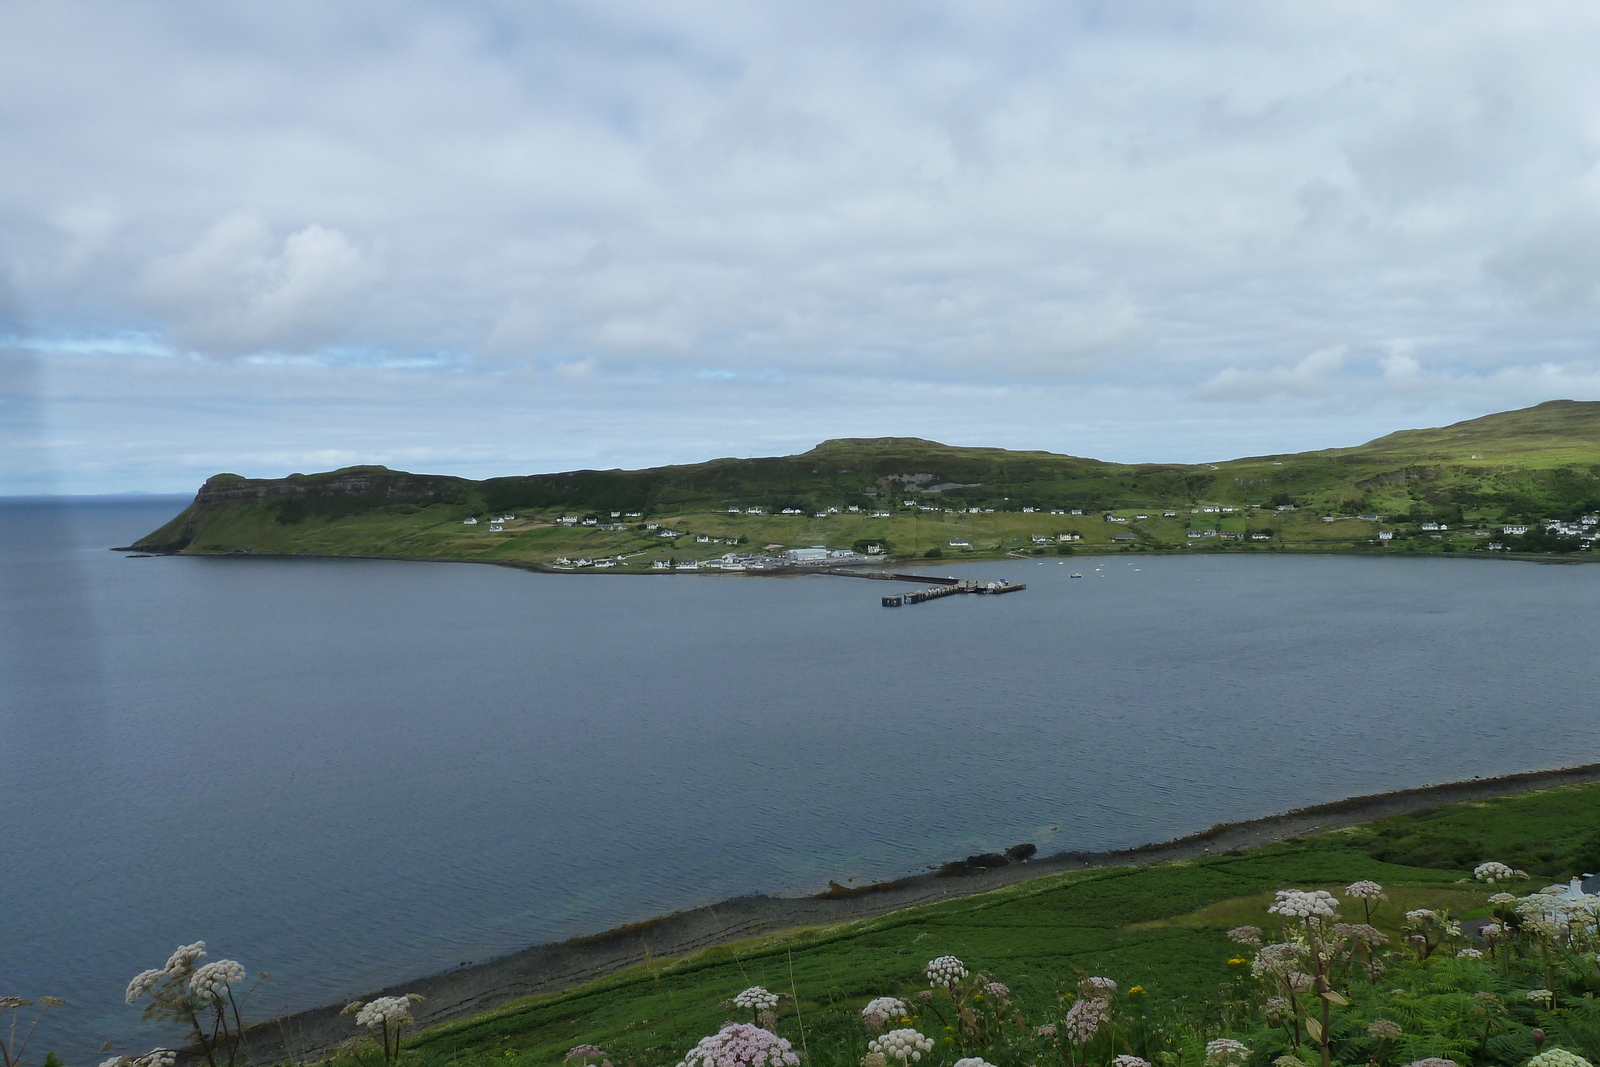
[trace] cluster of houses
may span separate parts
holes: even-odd
[[[1557,536],[1578,538],[1585,549],[1593,549],[1600,541],[1600,515],[1583,515],[1578,522],[1559,520],[1546,520],[1543,524],[1547,532]],[[1527,533],[1534,528],[1527,525],[1504,525],[1499,529],[1502,536],[1519,536]],[[1484,546],[1491,551],[1508,551],[1509,547],[1502,542],[1492,541]]]

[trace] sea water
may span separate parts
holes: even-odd
[[[833,577],[543,575],[481,565],[248,558],[129,558],[106,550],[161,525],[183,500],[0,503],[0,994],[67,998],[36,1041],[86,1063],[104,1039],[136,1053],[175,1036],[121,1003],[126,980],[189,940],[274,975],[252,1006],[253,1017],[335,1001],[463,962],[743,893],[804,892],[828,881],[899,876],[937,862],[1032,840],[1042,851],[1119,848],[1344,796],[1600,759],[1592,706],[1600,669],[1591,632],[1600,568],[1437,559],[1281,555],[1048,557],[945,568],[952,574],[1026,581],[1027,591],[883,609],[884,584]]]

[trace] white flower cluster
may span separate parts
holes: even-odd
[[[1408,923],[1420,926],[1432,924],[1438,920],[1437,913],[1430,909],[1416,909],[1405,912],[1405,918]]]
[[[204,940],[185,946],[179,946],[169,958],[164,968],[165,974],[175,977],[186,977],[194,968],[195,962],[206,954]]]
[[[151,969],[142,972],[134,977],[127,986],[125,994],[126,1003],[132,1004],[152,989],[166,975],[166,971],[159,969]]]
[[[1346,896],[1355,899],[1377,901],[1388,900],[1387,896],[1380,884],[1370,880],[1361,880],[1347,886],[1345,890]]]
[[[1266,945],[1258,951],[1251,965],[1252,974],[1258,977],[1274,974],[1286,974],[1291,970],[1304,951],[1301,946],[1288,942]]]
[[[1518,898],[1513,894],[1506,892],[1498,892],[1491,895],[1488,899],[1488,904],[1499,906],[1514,904]]]
[[[1593,1067],[1585,1058],[1567,1050],[1556,1047],[1537,1054],[1528,1061],[1527,1067]]]
[[[947,955],[933,959],[926,964],[925,972],[931,987],[950,987],[966,976],[968,972],[961,960],[955,956]]]
[[[733,998],[734,1005],[741,1008],[759,1011],[769,1011],[775,1009],[779,1002],[779,995],[770,992],[759,986],[754,986],[746,989]]]
[[[995,1067],[979,1057],[968,1057],[956,1060],[953,1067]]]
[[[1543,1005],[1550,1006],[1554,999],[1554,994],[1550,989],[1531,989],[1526,994],[1526,999],[1531,1002],[1545,1004]]]
[[[874,998],[863,1008],[861,1013],[864,1019],[885,1019],[909,1016],[910,1012],[907,1003],[897,998],[885,996]]]
[[[1278,890],[1274,902],[1268,909],[1269,913],[1277,914],[1290,919],[1337,918],[1338,901],[1329,893],[1322,890]]]
[[[1473,873],[1476,880],[1492,884],[1508,881],[1513,878],[1514,872],[1509,866],[1497,861],[1487,861],[1476,866]]]
[[[356,1015],[356,1023],[374,1030],[386,1027],[396,1027],[410,1024],[413,1020],[410,1010],[411,1002],[406,996],[379,997],[364,1005]]]
[[[102,1061],[99,1067],[173,1067],[177,1057],[177,1051],[158,1048],[138,1057],[118,1056]]]
[[[1111,1067],[1152,1067],[1150,1062],[1140,1057],[1128,1054],[1120,1054],[1111,1060]]]
[[[1100,1000],[1108,1000],[1117,993],[1117,983],[1112,979],[1101,977],[1084,977],[1079,984],[1080,991],[1084,997]]]
[[[191,990],[196,994],[203,997],[215,997],[223,995],[229,987],[244,980],[246,976],[245,968],[238,962],[224,959],[207,964],[195,970],[190,979]]]
[[[1389,1020],[1380,1019],[1370,1023],[1367,1029],[1370,1036],[1381,1041],[1394,1040],[1402,1036],[1403,1031],[1399,1024]]]
[[[914,1029],[904,1028],[891,1031],[869,1042],[869,1052],[882,1054],[887,1058],[900,1060],[902,1064],[920,1061],[924,1053],[932,1052],[934,1041]]]
[[[1262,932],[1260,928],[1252,925],[1247,925],[1230,929],[1227,934],[1228,938],[1236,943],[1259,948],[1262,943]]]
[[[1438,1057],[1428,1057],[1410,1063],[1405,1067],[1458,1067],[1455,1061]]]
[[[1241,1042],[1226,1038],[1218,1038],[1207,1043],[1205,1051],[1205,1063],[1210,1067],[1218,1067],[1247,1059],[1251,1054],[1251,1050]]]
[[[997,981],[989,981],[984,986],[984,991],[996,1000],[1003,1002],[1008,1001],[1010,994],[1009,987],[1002,983]]]
[[[1471,947],[1467,947],[1459,950],[1456,954],[1458,958],[1467,959],[1482,959],[1483,953],[1481,950]]]

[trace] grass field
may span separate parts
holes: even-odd
[[[856,1014],[869,997],[910,994],[923,987],[922,965],[937,955],[956,954],[972,968],[1008,983],[1019,1005],[1054,1006],[1084,972],[1112,977],[1126,990],[1137,986],[1172,1019],[1203,1031],[1234,993],[1236,949],[1224,932],[1241,924],[1271,925],[1266,909],[1274,890],[1287,887],[1335,889],[1362,878],[1388,886],[1390,897],[1373,924],[1399,938],[1403,911],[1413,908],[1449,909],[1456,917],[1484,914],[1485,887],[1456,884],[1483,858],[1525,863],[1536,876],[1549,879],[1595,869],[1599,845],[1600,785],[1585,785],[1437,809],[1236,854],[1147,868],[1117,868],[1044,877],[987,894],[905,911],[837,928],[810,930],[707,950],[689,958],[660,960],[559,995],[532,998],[467,1021],[419,1034],[410,1047],[425,1064],[556,1063],[569,1047],[586,1042],[602,1046],[618,1064],[671,1065],[691,1044],[730,1017],[722,1002],[753,983],[794,996],[780,1028],[800,1046],[803,1032],[813,1060],[852,1064],[866,1049]]]

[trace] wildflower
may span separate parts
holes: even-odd
[[[771,993],[762,987],[754,986],[746,989],[733,998],[733,1004],[738,1007],[749,1010],[767,1011],[776,1008],[780,999],[778,994]]]
[[[1286,973],[1304,951],[1303,947],[1290,943],[1275,943],[1264,947],[1258,952],[1252,966],[1252,973],[1257,976]]]
[[[871,1052],[863,1056],[860,1062],[860,1067],[887,1067],[887,1062],[885,1056],[881,1053]]]
[[[1491,895],[1488,899],[1488,904],[1499,906],[1514,904],[1518,898],[1513,894],[1506,892],[1498,892]]]
[[[564,1057],[564,1062],[576,1062],[586,1065],[589,1061],[602,1059],[605,1055],[602,1049],[592,1044],[581,1044],[572,1048]]]
[[[1541,1052],[1529,1060],[1527,1067],[1591,1067],[1590,1063],[1584,1058],[1566,1050],[1557,1047]]]
[[[1430,909],[1416,909],[1405,912],[1405,918],[1407,922],[1417,925],[1425,925],[1437,921],[1438,917],[1436,912]]]
[[[1405,1067],[1459,1067],[1454,1061],[1447,1059],[1435,1057],[1430,1057],[1413,1061]]]
[[[195,970],[190,978],[190,986],[193,992],[204,997],[219,996],[231,986],[244,980],[246,976],[245,968],[238,962],[224,959],[207,964]]]
[[[1490,923],[1481,928],[1480,933],[1484,939],[1492,944],[1493,942],[1504,935],[1505,931],[1505,927],[1498,923]]]
[[[1336,918],[1338,903],[1332,895],[1325,891],[1279,890],[1276,894],[1275,901],[1268,909],[1269,913],[1276,914],[1288,919]]]
[[[1109,1005],[1107,1001],[1085,996],[1074,1003],[1065,1016],[1063,1023],[1071,1040],[1080,1045],[1087,1044],[1104,1024],[1109,1013]]]
[[[676,1067],[797,1067],[799,1060],[788,1041],[760,1027],[743,1023],[727,1023],[715,1034],[702,1038]]]
[[[997,981],[992,981],[985,984],[984,989],[988,994],[996,1000],[1002,1002],[1009,1000],[1010,989],[1002,983]]]
[[[1497,883],[1511,880],[1514,872],[1508,865],[1495,861],[1488,861],[1475,866],[1473,874],[1478,881],[1486,882],[1492,885]]]
[[[1385,944],[1389,940],[1387,935],[1368,924],[1362,923],[1334,923],[1331,930],[1336,936],[1348,938],[1373,945]]]
[[[1145,994],[1144,986],[1137,984],[1129,988],[1128,993],[1129,996],[1141,996]]]
[[[387,1027],[398,1027],[410,1024],[413,1020],[410,1010],[411,1001],[404,995],[378,998],[360,1007],[356,1016],[356,1023],[375,1030]]]
[[[869,1042],[869,1051],[883,1054],[886,1058],[899,1060],[902,1066],[909,1062],[920,1061],[924,1053],[931,1052],[934,1046],[933,1040],[910,1028],[904,1028],[891,1031]],[[730,1067],[719,1063],[708,1067]],[[785,1062],[796,1063],[797,1059]]]
[[[1206,1043],[1205,1064],[1209,1067],[1218,1067],[1247,1059],[1251,1054],[1251,1050],[1241,1042],[1226,1038],[1219,1038]]]
[[[1394,1040],[1402,1036],[1402,1029],[1398,1024],[1388,1020],[1381,1019],[1370,1023],[1367,1029],[1370,1036],[1381,1041]]]
[[[1117,992],[1117,983],[1113,980],[1101,977],[1084,977],[1079,984],[1080,992],[1086,997],[1101,1000],[1107,1000]]]
[[[862,1009],[861,1014],[863,1018],[869,1021],[876,1019],[880,1022],[891,1018],[904,1017],[910,1014],[908,1005],[902,1000],[892,997],[879,997],[873,999]]]
[[[1034,1031],[1036,1036],[1047,1037],[1052,1037],[1056,1035],[1056,1023],[1048,1023],[1038,1026]]]
[[[1351,898],[1370,901],[1382,901],[1388,899],[1381,885],[1373,881],[1367,880],[1361,880],[1346,886],[1345,895]]]
[[[1120,1054],[1111,1060],[1111,1067],[1151,1067],[1150,1062],[1140,1057],[1128,1054]]]
[[[1456,954],[1458,958],[1467,959],[1478,959],[1482,958],[1483,954],[1482,950],[1470,947],[1459,950]]]
[[[162,977],[166,976],[166,971],[158,969],[150,969],[142,972],[133,978],[126,988],[125,997],[126,1003],[132,1004],[152,989]]]
[[[1542,1004],[1546,1007],[1550,1007],[1554,999],[1554,994],[1550,989],[1531,989],[1526,994],[1526,999],[1530,1002]]]
[[[1262,1014],[1269,1022],[1280,1023],[1293,1017],[1293,1010],[1287,998],[1279,996],[1274,996],[1267,999],[1262,1005]]]
[[[994,1065],[988,1063],[980,1057],[969,1057],[956,1060],[953,1067],[994,1067]]]
[[[1473,994],[1474,1001],[1484,1005],[1496,1005],[1500,1002],[1498,996],[1493,993],[1485,991],[1481,991]]]
[[[1237,943],[1253,947],[1260,947],[1262,932],[1258,926],[1246,925],[1229,930],[1227,934],[1228,938]]]
[[[1250,962],[1242,957],[1234,957],[1227,960],[1227,964],[1233,966],[1239,966],[1246,965]]]
[[[1295,994],[1303,994],[1309,992],[1313,987],[1315,980],[1313,976],[1304,972],[1294,971],[1287,975],[1286,984],[1288,989]]]
[[[917,996],[925,1003],[932,1003],[933,995],[931,990],[920,990]]]
[[[204,940],[185,946],[179,946],[169,958],[164,969],[165,974],[179,978],[186,978],[193,969],[196,961],[206,955]]]
[[[954,956],[947,955],[933,959],[926,964],[925,972],[931,987],[950,987],[966,976],[968,972],[961,960]]]

